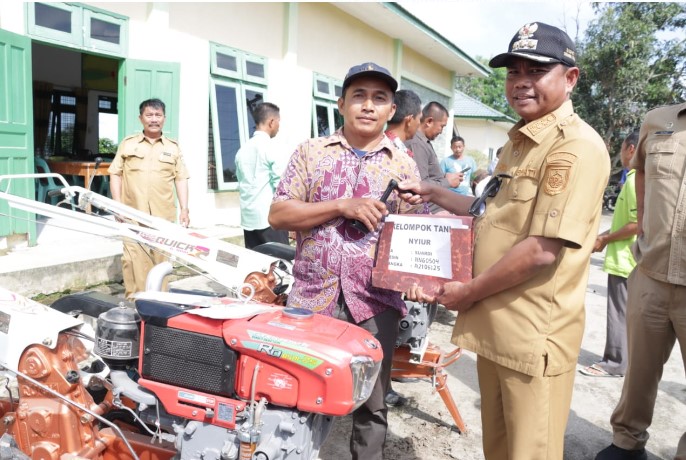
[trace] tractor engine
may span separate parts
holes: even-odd
[[[16,377],[16,390],[0,400],[0,414],[5,422],[0,428],[0,453],[11,451],[15,458],[53,459],[70,458],[117,459],[315,460],[336,416],[348,415],[369,397],[380,368],[382,352],[378,342],[364,330],[353,325],[304,310],[224,299],[214,309],[150,300],[136,300],[136,309],[120,304],[121,300],[112,297],[109,306],[98,293],[90,306],[88,296],[81,295],[72,302],[89,312],[99,311],[91,355],[86,337],[71,321],[54,324],[62,329],[27,339],[15,369],[10,358],[1,364]],[[11,315],[9,324],[20,324],[18,311],[3,311],[0,303],[0,315]],[[7,334],[0,329],[0,346],[18,331],[10,327]],[[67,296],[59,308],[78,315],[81,311],[70,308]],[[48,316],[58,317],[67,315],[51,309]]]

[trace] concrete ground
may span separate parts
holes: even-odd
[[[390,412],[389,441],[411,446],[405,455],[393,458],[434,460],[458,458],[464,460],[481,459],[480,400],[474,355],[465,351],[462,357],[448,368],[450,389],[470,433],[463,435],[449,429],[451,419],[439,397],[433,394],[427,382],[399,383],[393,386],[399,392],[417,396],[409,408],[392,408]],[[0,286],[30,297],[66,290],[78,291],[88,286],[120,279],[120,265],[121,243],[64,229],[55,229],[48,226],[42,228],[38,246],[16,250],[0,257]],[[621,393],[623,378],[594,378],[577,374],[565,445],[565,460],[592,460],[596,453],[611,442],[612,435],[610,417]],[[650,460],[674,458],[678,441],[686,427],[686,380],[680,350],[677,346],[665,366],[647,446]],[[599,360],[604,348],[606,322],[606,275],[602,270],[603,254],[595,254],[592,258],[586,297],[586,325],[578,367],[587,366]],[[342,420],[323,450],[321,458],[343,460],[350,457],[345,455],[347,440],[346,421]],[[432,327],[430,339],[445,350],[452,349],[449,338],[455,316],[452,312],[442,311]],[[433,435],[435,444],[446,443],[450,448],[439,451],[418,443],[420,432],[434,425],[444,428]],[[207,230],[210,235],[241,234],[238,227]],[[600,229],[609,228],[611,216],[605,215]],[[420,426],[410,422],[419,418]],[[333,445],[344,446],[337,450]]]

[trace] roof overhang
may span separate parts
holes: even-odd
[[[390,2],[332,2],[331,4],[375,29],[380,31],[393,38],[401,40],[405,46],[441,65],[459,76],[488,76],[491,72],[488,68],[464,52],[454,44],[397,4]]]
[[[461,120],[488,120],[496,122],[500,122],[512,124],[515,124],[517,121],[506,115],[500,116],[492,116],[462,115],[455,115],[453,118]]]

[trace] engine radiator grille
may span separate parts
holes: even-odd
[[[142,358],[142,374],[144,378],[180,387],[229,397],[233,395],[237,356],[224,342],[223,338],[170,328],[145,324],[144,347]]]

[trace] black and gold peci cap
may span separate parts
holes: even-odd
[[[365,76],[376,77],[386,81],[394,94],[397,89],[398,83],[387,69],[372,62],[369,62],[351,67],[346,75],[343,83],[342,92],[345,93],[345,91],[351,82],[356,79]]]
[[[568,35],[559,28],[539,22],[535,22],[527,24],[520,28],[510,42],[508,52],[500,54],[490,60],[489,66],[493,68],[506,67],[511,59],[517,57],[544,63],[561,63],[571,67],[576,66],[576,51],[574,43]]]

